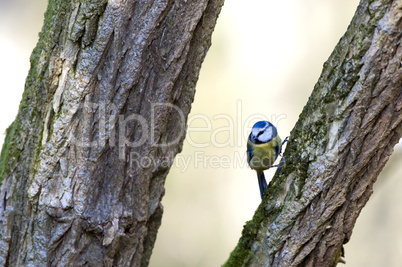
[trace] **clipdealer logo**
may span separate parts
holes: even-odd
[[[80,134],[70,137],[70,142],[76,145],[101,149],[107,144],[111,147],[118,147],[119,158],[128,161],[130,168],[139,168],[155,170],[160,167],[165,168],[172,166],[184,172],[190,168],[242,168],[247,167],[246,144],[249,132],[256,121],[263,120],[268,120],[277,126],[281,120],[286,119],[286,114],[266,116],[262,114],[253,114],[243,118],[242,102],[238,99],[235,113],[222,113],[211,116],[204,114],[190,114],[187,121],[183,112],[179,107],[168,103],[150,103],[149,119],[139,114],[120,115],[116,114],[117,107],[109,103],[89,103],[83,107],[87,113],[96,114],[97,119],[96,138],[85,138],[85,134]],[[179,154],[174,157],[173,153],[166,152],[166,156],[142,155],[141,148],[145,145],[169,151],[169,147],[177,145],[185,136],[185,146],[190,146],[191,154]],[[176,133],[171,140],[160,139],[162,129],[158,129],[158,115],[169,112],[170,119],[178,120],[180,126],[175,128]],[[216,153],[216,149],[224,151],[219,155],[211,153],[212,149]],[[90,123],[83,121],[82,126]],[[85,127],[80,131],[85,133]]]

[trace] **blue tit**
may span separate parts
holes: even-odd
[[[280,137],[278,136],[276,127],[268,121],[259,121],[253,126],[247,142],[247,158],[249,166],[253,169],[257,171],[257,174],[261,197],[263,197],[263,193],[267,187],[267,183],[263,171],[268,169],[272,167],[277,167],[281,164],[273,166],[273,164],[281,152],[282,144]],[[286,142],[287,138],[283,141]]]

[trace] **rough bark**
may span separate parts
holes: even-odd
[[[187,115],[190,109],[201,64],[210,45],[210,38],[224,0],[180,1],[166,0],[144,1],[129,0],[125,1],[105,0],[73,1],[50,0],[39,42],[31,57],[31,66],[17,118],[8,129],[1,156],[0,241],[0,264],[6,266],[144,266],[148,264],[162,215],[161,199],[164,193],[164,181],[175,155],[181,150]]]
[[[238,244],[224,266],[332,266],[336,264],[340,255],[341,246],[350,239],[356,219],[372,193],[373,185],[392,152],[395,144],[400,140],[402,132],[402,48],[400,44],[402,37],[402,1],[372,1],[362,0],[348,29],[325,64],[320,78],[313,91],[311,96],[291,134],[289,142],[285,152],[286,164],[274,178],[265,192],[263,200],[251,221],[246,224]]]

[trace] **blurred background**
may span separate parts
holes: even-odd
[[[182,153],[178,155],[167,179],[165,196],[163,202],[165,210],[151,261],[149,266],[219,266],[226,260],[239,239],[244,223],[251,219],[260,201],[256,173],[247,167],[245,153],[247,133],[255,121],[266,118],[278,127],[279,135],[283,138],[289,134],[319,77],[322,66],[345,31],[358,5],[358,0],[317,0],[291,1],[254,0],[246,2],[226,0],[213,35],[212,44],[202,68],[194,102],[188,123],[189,129]],[[402,147],[400,143],[376,183],[373,195],[357,221],[351,241],[345,246],[347,266],[401,266],[402,258],[402,209],[399,205],[402,201],[401,159]],[[2,144],[6,127],[15,119],[29,67],[29,57],[38,39],[47,0],[0,0],[0,131]],[[273,173],[268,171],[265,175],[269,180]]]

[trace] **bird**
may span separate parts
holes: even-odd
[[[282,145],[288,140],[287,136],[283,142],[282,142],[277,132],[276,128],[273,124],[268,121],[257,121],[253,126],[247,142],[247,161],[251,169],[255,170],[257,173],[258,180],[261,198],[262,200],[264,191],[267,187],[267,183],[263,171],[273,167],[277,167],[282,166],[283,160],[277,165],[273,165],[275,161],[281,153]]]

